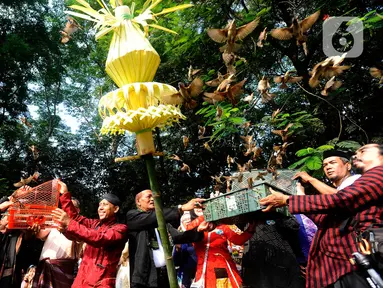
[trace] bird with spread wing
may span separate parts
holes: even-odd
[[[307,37],[306,33],[315,23],[318,19],[320,15],[320,9],[300,22],[297,17],[295,17],[291,26],[290,27],[276,28],[271,31],[271,36],[279,40],[285,41],[290,39],[295,38],[297,46],[303,46],[304,52],[306,56],[308,53],[306,42],[307,42]]]
[[[241,46],[236,42],[242,40],[252,33],[254,29],[258,26],[260,20],[258,16],[256,19],[244,25],[237,28],[235,22],[235,20],[231,20],[228,24],[225,29],[208,29],[207,32],[210,38],[214,41],[218,43],[227,43],[219,49],[221,50],[219,51],[229,53],[236,52]]]

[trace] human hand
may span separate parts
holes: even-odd
[[[36,235],[37,234],[40,232],[41,228],[41,226],[39,224],[35,223],[33,225],[28,227],[28,230],[32,232],[32,234]]]
[[[201,202],[205,201],[205,199],[200,198],[196,198],[191,200],[185,204],[183,204],[181,208],[183,212],[184,211],[189,211],[194,209],[195,208],[202,208],[202,206]]]
[[[60,232],[64,232],[69,224],[70,220],[70,219],[67,213],[63,210],[59,208],[58,208],[52,211],[52,213],[54,222],[57,223],[58,227],[57,228]]]
[[[62,195],[68,192],[68,189],[66,184],[60,180],[58,180],[59,187],[58,188],[61,195]]]
[[[5,233],[7,228],[8,222],[8,216],[3,216],[0,220],[0,231],[1,233]]]
[[[292,178],[294,180],[300,178],[303,183],[310,183],[314,178],[308,174],[308,173],[304,171],[299,171],[301,172],[297,172]]]
[[[206,221],[202,221],[197,228],[197,231],[200,232],[209,231],[213,229],[213,223],[212,223]]]
[[[266,212],[267,212],[273,209],[274,208],[282,207],[287,205],[287,199],[289,199],[289,196],[279,192],[274,191],[272,188],[269,188],[272,194],[266,197],[261,199],[259,203],[262,205],[267,206],[266,208],[261,211]]]
[[[297,182],[296,185],[296,191],[297,191],[296,195],[306,195],[305,193],[305,189],[302,185],[301,183]]]
[[[0,211],[2,211],[2,212],[6,210],[15,203],[11,202],[13,201],[6,201],[1,204],[0,205]]]

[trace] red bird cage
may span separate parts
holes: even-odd
[[[54,226],[52,211],[58,207],[59,196],[58,181],[59,180],[55,179],[44,183],[36,187],[28,189],[22,188],[19,189],[12,195],[14,199],[15,203],[13,206],[8,209],[8,229],[26,229],[34,224],[39,224],[41,228],[45,228]]]

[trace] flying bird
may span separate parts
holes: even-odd
[[[208,29],[207,32],[210,38],[214,41],[218,43],[226,43],[224,46],[220,47],[220,51],[228,53],[236,52],[241,46],[235,42],[242,40],[248,36],[258,26],[260,18],[258,16],[256,19],[238,28],[236,27],[235,20],[231,20],[228,24],[225,29]]]
[[[209,98],[210,100],[211,98],[211,102],[220,102],[226,100],[227,100],[234,106],[238,104],[239,100],[239,96],[243,93],[243,89],[242,88],[247,80],[246,78],[243,80],[233,85],[231,84],[227,84],[225,90],[226,91],[217,91],[217,90],[212,93],[206,92],[204,92],[204,96],[206,96],[205,101],[210,102]]]
[[[243,99],[244,102],[249,102],[249,103],[253,100],[254,96],[254,93],[251,93],[251,94],[247,96],[244,98]]]
[[[188,71],[188,81],[192,81],[194,77],[195,76],[201,72],[203,70],[201,69],[193,69],[192,65],[190,65]]]
[[[196,97],[202,93],[203,83],[203,82],[200,77],[196,77],[191,83],[188,87],[184,83],[180,82],[178,84],[179,90],[178,92],[164,97],[164,101],[166,104],[177,105],[184,103],[183,104],[186,109],[194,109],[198,104],[199,103],[195,100],[195,96]]]
[[[36,182],[38,178],[40,175],[40,173],[38,172],[33,172],[35,173],[27,178],[23,178],[21,177],[19,182],[12,184],[17,188],[19,188],[28,184],[32,181]]]
[[[188,165],[185,163],[183,163],[183,166],[179,169],[183,172],[189,172],[189,174],[191,170],[190,169],[189,165]]]
[[[209,152],[213,152],[208,142],[205,142],[203,145],[205,149],[209,151]]]
[[[170,159],[182,162],[182,161],[178,155],[174,154],[170,157],[169,156]]]
[[[342,54],[344,55],[338,56],[334,56],[326,58],[325,60],[315,65],[313,69],[310,73],[311,77],[309,80],[309,85],[314,88],[318,86],[320,83],[320,79],[322,78],[329,79],[333,77],[333,76],[337,76],[343,73],[343,71],[347,70],[351,68],[351,66],[344,66],[346,65],[340,66],[340,65],[343,61],[344,60],[347,53]]]
[[[299,77],[291,76],[290,75],[290,71],[288,71],[283,75],[274,77],[274,82],[277,83],[281,83],[281,84],[278,88],[285,89],[289,87],[285,84],[288,83],[296,83],[302,80],[304,78],[300,76]]]
[[[184,148],[188,148],[187,147],[189,143],[189,138],[186,136],[182,136]]]
[[[299,22],[297,17],[294,18],[291,27],[277,28],[272,30],[270,34],[273,37],[279,40],[289,40],[295,37],[297,46],[303,46],[306,56],[308,53],[306,44],[307,40],[307,36],[306,35],[307,31],[311,28],[318,19],[320,15],[320,9],[314,13],[303,20]]]
[[[232,74],[226,73],[228,74],[222,75],[219,71],[218,74],[217,78],[214,79],[209,81],[205,82],[206,85],[211,87],[215,87],[220,86],[218,85],[222,82]]]
[[[33,127],[31,123],[28,121],[26,117],[21,117],[20,119],[22,123],[28,127],[28,128],[32,128]]]
[[[278,108],[277,110],[273,111],[271,118],[272,120],[282,111]]]
[[[61,43],[65,44],[71,39],[71,35],[76,32],[79,28],[79,27],[78,23],[72,18],[73,17],[67,16],[67,22],[65,28],[61,31],[60,32],[62,35]]]
[[[263,46],[263,41],[266,41],[267,37],[267,28],[265,27],[263,31],[260,34],[258,38],[257,45],[258,47],[262,48]]]
[[[381,70],[375,67],[371,67],[369,71],[370,71],[370,75],[373,77],[380,79],[378,83],[381,84],[383,84],[383,70]]]
[[[206,127],[198,125],[198,139],[200,139],[204,138],[204,136],[206,132]]]
[[[282,142],[287,142],[289,129],[294,125],[293,123],[289,123],[283,130],[272,130],[271,132],[274,134],[281,136],[282,140]]]
[[[30,148],[29,149],[31,150],[34,160],[37,160],[39,157],[39,151],[37,147],[38,146],[33,145],[28,147]]]
[[[222,116],[223,112],[223,109],[219,106],[217,106],[216,109],[216,120],[220,120]]]
[[[234,158],[232,158],[229,154],[227,157],[227,163],[229,168],[231,168],[231,164],[235,163]]]
[[[341,87],[343,83],[341,82],[343,81],[335,80],[335,76],[334,76],[329,80],[327,81],[324,88],[321,92],[321,95],[324,96],[328,96],[329,91],[334,91]]]
[[[257,90],[260,94],[262,98],[262,103],[265,103],[270,101],[277,95],[269,93],[270,85],[269,81],[264,75],[261,80],[258,83]]]

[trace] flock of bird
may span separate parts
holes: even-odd
[[[241,100],[250,103],[254,101],[254,92],[241,98],[244,92],[243,88],[247,78],[237,82],[236,75],[236,68],[234,64],[237,59],[244,59],[237,55],[241,47],[240,42],[253,32],[261,20],[257,18],[247,24],[237,28],[235,20],[231,20],[225,28],[219,29],[208,29],[207,33],[212,40],[223,45],[218,49],[222,54],[222,58],[227,70],[225,75],[218,72],[217,78],[204,83],[198,75],[201,71],[190,66],[188,74],[189,85],[178,83],[179,92],[170,96],[172,104],[183,104],[186,109],[194,109],[198,104],[198,96],[203,93],[203,101],[216,105],[216,119],[220,120],[223,111],[218,102],[228,102],[235,107]],[[308,85],[313,88],[321,87],[321,95],[325,96],[341,87],[343,82],[337,78],[344,72],[352,67],[348,65],[342,65],[348,53],[342,55],[330,57],[316,64],[309,73]],[[227,159],[227,164],[229,168],[236,163],[238,170],[236,176],[225,176],[221,174],[217,176],[211,176],[215,182],[214,191],[222,190],[226,185],[226,192],[230,191],[232,181],[242,182],[243,172],[251,171],[253,162],[261,155],[262,149],[257,146],[251,135],[247,135],[247,129],[246,134],[242,137],[244,149],[243,155],[251,158],[241,166],[236,160],[228,154]],[[293,20],[291,26],[273,29],[269,34],[274,38],[281,41],[294,40],[296,45],[302,47],[304,54],[308,56],[308,32],[318,20],[320,15],[320,9],[311,15],[300,21],[296,16]],[[289,140],[294,123],[289,123],[284,129],[271,131],[281,137],[281,145],[274,145],[267,167],[267,172],[272,174],[274,178],[278,176],[277,168],[282,166],[283,158],[286,154],[287,147],[292,144]],[[285,89],[292,85],[303,80],[304,76],[294,75],[295,71],[287,71],[282,75],[273,76],[273,82],[279,85],[278,89]],[[271,87],[270,81],[266,76],[262,76],[257,85],[257,92],[263,104],[272,100],[278,95],[270,92]],[[268,36],[267,28],[263,28],[259,36],[256,46],[262,48]],[[379,79],[379,84],[383,83],[383,71],[374,67],[370,69],[371,75]],[[180,170],[184,172],[190,172],[190,167],[176,155],[170,157],[182,163]],[[206,127],[198,127],[198,139],[205,138]],[[185,150],[189,144],[188,136],[182,136]],[[249,177],[246,184],[251,188],[254,178]],[[213,152],[208,142],[202,144],[208,151]],[[278,109],[272,113],[272,120],[282,111]],[[263,176],[260,171],[257,179]],[[247,128],[252,124],[246,122]],[[212,87],[215,90],[209,91]]]
[[[190,84],[178,83],[178,92],[164,98],[168,104],[183,105],[185,109],[195,109],[198,105],[199,95],[203,94],[203,101],[216,105],[216,119],[220,120],[223,110],[217,103],[222,102],[228,102],[235,107],[241,100],[250,103],[257,101],[252,93],[242,98],[239,97],[244,93],[243,88],[247,79],[237,81],[235,63],[239,60],[247,61],[236,53],[241,49],[241,42],[254,31],[261,21],[258,17],[252,21],[237,28],[235,20],[231,20],[225,28],[208,29],[207,34],[212,40],[223,45],[219,48],[222,58],[227,70],[225,75],[218,72],[217,78],[204,83],[198,75],[202,72],[201,69],[194,69],[190,66],[187,77]],[[337,90],[342,86],[342,81],[337,78],[345,71],[351,68],[351,66],[342,64],[347,54],[329,57],[315,65],[309,73],[308,85],[313,88],[321,87],[321,96],[328,96],[330,92]],[[293,40],[298,47],[302,47],[304,55],[308,55],[308,32],[320,17],[320,9],[302,20],[295,16],[290,27],[275,28],[268,33],[266,27],[261,31],[256,43],[257,47],[262,48],[269,34],[274,38],[281,41],[289,41]],[[245,146],[244,156],[249,156],[250,160],[243,165],[236,163],[233,157],[227,156],[227,162],[228,166],[236,164],[239,172],[238,176],[212,176],[216,183],[216,189],[220,188],[226,181],[227,191],[230,191],[230,184],[235,178],[241,183],[242,173],[252,169],[251,163],[260,156],[262,149],[257,147],[253,137],[247,134],[247,129],[245,135],[241,137]],[[267,170],[277,176],[277,167],[282,165],[282,160],[287,148],[292,143],[288,143],[288,139],[291,134],[289,130],[294,124],[290,123],[282,130],[272,130],[272,133],[280,136],[283,144],[274,146],[268,162]],[[273,82],[279,84],[278,89],[284,89],[303,80],[303,75],[294,75],[295,71],[287,71],[282,75],[273,76]],[[262,76],[257,85],[257,92],[263,104],[273,100],[278,95],[270,92],[271,87],[270,81],[266,76]],[[67,17],[66,27],[61,31],[62,37],[61,42],[66,44],[80,27],[72,17]],[[379,79],[379,84],[383,84],[383,71],[373,66],[370,70],[371,76]],[[176,155],[169,157],[182,163],[180,170],[184,172],[190,172],[190,167]],[[205,136],[206,128],[198,126],[198,139],[210,138]],[[185,150],[189,144],[188,136],[183,136],[183,143]],[[204,148],[212,152],[209,141],[203,144]],[[272,120],[281,112],[279,108],[272,113]],[[248,182],[249,188],[253,184],[250,177]],[[251,123],[245,123],[248,129]],[[377,15],[383,19],[381,15]]]

